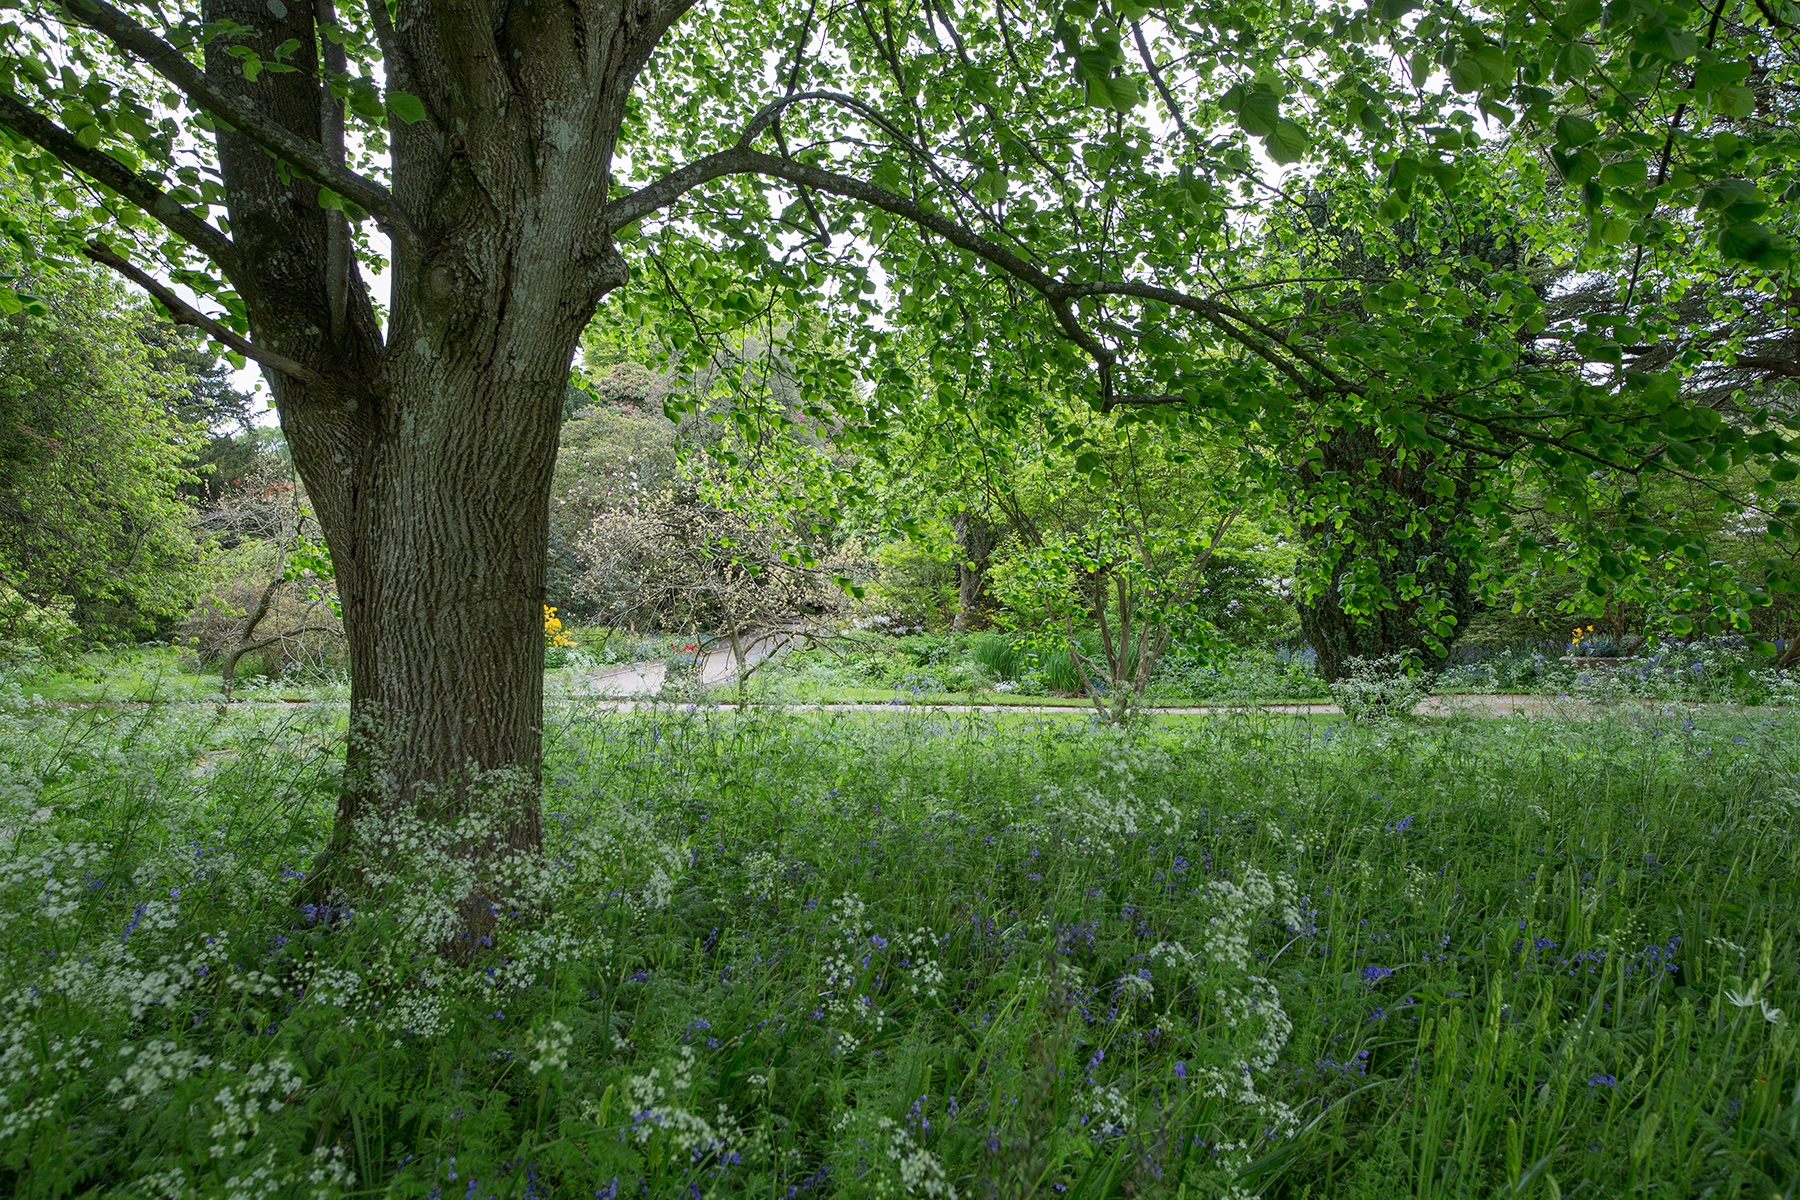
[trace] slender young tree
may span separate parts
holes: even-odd
[[[1300,172],[1328,164],[1386,197],[1369,219],[1402,215],[1414,188],[1456,188],[1461,164],[1514,121],[1589,203],[1595,246],[1627,243],[1660,254],[1659,212],[1692,211],[1732,269],[1785,271],[1792,135],[1758,106],[1794,78],[1792,6],[1643,0],[1603,24],[1600,0],[1495,0],[1494,5],[1168,4],[1089,0],[1036,9],[935,0],[737,5],[676,0],[378,0],[339,11],[332,0],[190,0],[175,4],[27,0],[0,30],[0,130],[68,217],[51,258],[78,245],[268,372],[280,419],[335,560],[351,661],[353,718],[383,727],[394,801],[487,770],[539,771],[547,498],[571,358],[596,307],[635,275],[667,290],[670,341],[704,341],[755,307],[747,275],[781,295],[825,294],[852,316],[884,295],[869,266],[881,261],[898,319],[933,322],[941,338],[933,366],[959,375],[986,362],[996,399],[1082,392],[1099,406],[1199,407],[1273,428],[1336,405],[1422,447],[1523,445],[1547,479],[1676,465],[1784,452],[1785,436],[1752,420],[1672,422],[1673,385],[1533,371],[1522,349],[1530,281],[1506,276],[1473,298],[1455,288],[1395,297],[1379,319],[1359,328],[1310,331],[1294,291],[1247,278],[1262,198],[1284,186],[1253,152]],[[880,424],[908,390],[906,374],[872,326],[852,354],[798,374],[819,422]],[[338,826],[388,800],[354,746]],[[539,845],[539,807],[525,786],[491,849]],[[390,298],[378,309],[364,274],[377,260],[382,236]],[[1465,321],[1468,306],[1525,313],[1512,323]],[[1617,330],[1597,330],[1587,350],[1601,361],[1616,353]],[[1421,369],[1442,401],[1417,404]]]

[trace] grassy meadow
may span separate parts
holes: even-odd
[[[556,710],[545,776],[545,857],[502,865],[496,942],[464,965],[436,953],[469,878],[458,848],[481,838],[480,811],[454,829],[405,813],[360,827],[362,895],[341,904],[307,904],[298,885],[329,831],[344,734],[334,706],[31,706],[0,706],[0,990],[0,1193],[23,1196],[764,1197],[1790,1197],[1800,1193],[1800,867],[1796,867],[1800,718],[1786,712],[1615,711],[1558,718],[1369,724],[1251,714],[1174,718],[1119,732],[1079,716]]]

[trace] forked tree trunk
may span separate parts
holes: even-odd
[[[577,339],[603,295],[625,283],[625,267],[604,228],[611,158],[635,76],[684,0],[625,0],[583,8],[572,24],[517,5],[465,28],[461,11],[405,9],[396,28],[381,28],[390,83],[415,88],[427,107],[423,121],[389,121],[396,226],[386,329],[343,252],[345,226],[329,195],[234,131],[217,135],[232,242],[246,269],[234,277],[256,345],[305,366],[312,376],[271,377],[282,426],[334,560],[351,667],[351,744],[332,852],[352,846],[363,815],[415,806],[457,814],[469,784],[502,771],[525,786],[509,788],[494,833],[470,855],[538,849],[544,605],[549,494],[565,387]],[[204,0],[205,18],[242,31],[207,42],[206,69],[287,130],[330,149],[339,105],[319,83],[314,4]],[[237,56],[247,49],[296,69],[247,77]],[[329,869],[316,873],[327,885],[347,878]]]

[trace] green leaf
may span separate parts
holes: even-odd
[[[1617,217],[1607,220],[1599,229],[1600,240],[1605,244],[1611,246],[1619,246],[1624,244],[1630,239],[1633,223],[1629,218]]]
[[[1607,164],[1600,174],[1601,182],[1609,186],[1628,186],[1646,182],[1648,175],[1648,163],[1642,159],[1631,159]]]
[[[1462,167],[1453,161],[1430,159],[1425,164],[1440,189],[1447,195],[1453,193],[1462,180],[1464,173]]]
[[[1460,57],[1448,67],[1449,77],[1453,87],[1460,92],[1470,92],[1478,90],[1485,80],[1485,74],[1480,64],[1474,58],[1465,55]]]
[[[15,291],[7,291],[0,294],[11,298],[12,303],[6,306],[12,312],[23,311],[32,316],[40,318],[47,318],[51,315],[49,306],[44,300],[32,293]]]
[[[1741,118],[1751,116],[1755,110],[1756,100],[1754,90],[1738,85],[1730,85],[1717,89],[1712,94],[1714,110],[1724,116]]]
[[[1721,61],[1696,63],[1691,86],[1695,93],[1704,93],[1743,82],[1755,65],[1747,61],[1721,60]]]
[[[1564,152],[1553,147],[1550,151],[1550,156],[1558,171],[1566,181],[1572,184],[1579,184],[1589,181],[1601,168],[1601,161],[1591,150],[1582,149],[1571,152]]]
[[[1380,13],[1383,20],[1392,23],[1400,20],[1417,6],[1414,0],[1382,0]]]
[[[387,99],[389,109],[408,124],[418,123],[426,118],[427,113],[421,99],[409,93],[395,91],[389,93]]]
[[[100,143],[104,133],[97,124],[89,124],[81,127],[74,133],[74,139],[77,145],[85,149],[95,149]]]
[[[369,87],[358,87],[351,90],[347,98],[347,105],[353,113],[372,124],[380,124],[385,119],[385,113],[380,97]]]
[[[1573,35],[1579,33],[1600,20],[1603,10],[1601,0],[1569,0],[1567,4],[1562,5],[1554,20],[1555,26],[1566,34]]]
[[[1120,74],[1107,79],[1103,85],[1109,106],[1119,113],[1129,113],[1142,101],[1142,93],[1138,81],[1131,76]]]
[[[1581,42],[1572,42],[1559,51],[1553,70],[1553,77],[1558,83],[1581,79],[1590,73],[1598,63],[1597,54],[1593,47]]]
[[[1766,207],[1755,184],[1748,180],[1740,178],[1725,178],[1717,181],[1705,189],[1697,206],[1703,211],[1714,210],[1729,214],[1759,215]],[[1754,208],[1754,212],[1745,211]]]
[[[1271,91],[1261,88],[1248,92],[1238,113],[1239,123],[1244,131],[1252,136],[1271,137],[1276,133],[1281,119],[1279,115],[1279,98]]]
[[[1491,45],[1480,45],[1467,52],[1465,58],[1475,62],[1482,73],[1482,85],[1494,85],[1507,83],[1512,79],[1514,72],[1512,64],[1507,55],[1501,48]]]
[[[1280,118],[1265,144],[1270,157],[1276,163],[1285,165],[1300,161],[1304,156],[1310,140],[1304,128],[1290,119]]]
[[[1774,270],[1792,258],[1792,248],[1769,227],[1757,222],[1743,222],[1726,227],[1720,234],[1718,244],[1721,255],[1726,259],[1741,261],[1765,270]]]
[[[1591,120],[1571,114],[1565,114],[1557,119],[1555,126],[1555,134],[1558,145],[1565,147],[1576,147],[1585,146],[1594,141],[1598,133],[1597,127]]]
[[[1673,62],[1684,62],[1695,56],[1699,49],[1698,37],[1692,32],[1672,25],[1664,24],[1651,29],[1640,31],[1633,41],[1633,49],[1643,54]]]
[[[1409,194],[1420,172],[1421,164],[1419,160],[1410,156],[1402,155],[1391,164],[1387,177],[1387,182],[1390,188],[1403,195]]]

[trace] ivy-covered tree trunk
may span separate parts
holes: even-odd
[[[1349,661],[1412,652],[1429,664],[1463,632],[1476,609],[1466,542],[1471,465],[1458,459],[1398,454],[1366,426],[1346,425],[1323,444],[1324,456],[1302,469],[1303,493],[1314,503],[1301,514],[1301,529],[1324,572],[1323,590],[1298,605],[1303,636],[1316,653],[1319,671],[1330,682],[1345,675]],[[1359,505],[1341,503],[1359,491],[1366,497]]]
[[[952,628],[960,632],[976,628],[984,622],[982,611],[986,603],[987,575],[992,554],[999,541],[1001,530],[982,515],[963,509],[954,515],[953,524],[957,551],[958,605]]]

